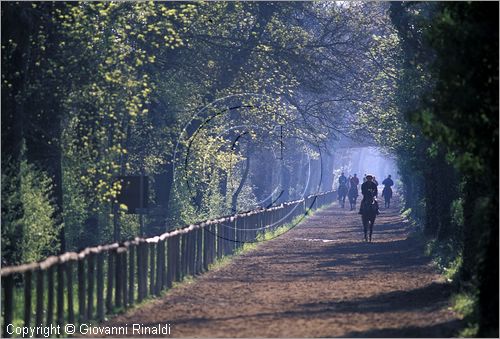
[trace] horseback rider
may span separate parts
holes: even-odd
[[[350,207],[351,212],[355,208],[356,202],[358,195],[358,189],[359,179],[355,173],[354,176],[350,177],[349,180],[349,186],[348,196],[351,208]]]
[[[391,180],[391,175],[387,175],[389,176],[381,183],[385,186],[386,189],[388,187],[389,188],[394,185],[394,183],[392,179]]]
[[[359,183],[359,177],[358,179],[356,172],[353,177],[352,176],[350,180],[350,184],[351,186],[355,186],[357,187]]]
[[[348,180],[342,171],[341,175],[338,180],[339,184],[338,189],[338,196],[339,204],[343,209],[345,204],[345,199],[347,195],[348,191]]]
[[[361,186],[361,191],[363,195],[363,198],[360,205],[360,209],[359,214],[362,214],[362,211],[366,204],[367,203],[373,200],[376,205],[377,214],[379,214],[378,203],[376,199],[374,198],[378,195],[378,191],[377,186],[373,181],[374,176],[370,175],[366,175],[366,182],[364,182]]]
[[[339,178],[339,186],[342,186],[347,184],[347,179],[344,174],[344,172],[342,172],[340,177]]]
[[[390,207],[390,200],[392,197],[392,190],[391,186],[395,185],[394,184],[393,180],[391,179],[391,175],[387,175],[389,176],[381,183],[384,185],[384,188],[382,192],[382,196],[384,197],[385,202],[385,206],[386,208]]]

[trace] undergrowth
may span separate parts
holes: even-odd
[[[439,241],[434,239],[426,242],[425,254],[431,257],[434,263],[439,270],[441,274],[443,274],[447,281],[457,283],[459,279],[459,273],[463,261],[462,252],[459,245],[450,240],[446,241]]]
[[[460,337],[476,337],[479,329],[478,322],[477,306],[478,300],[477,293],[465,292],[461,292],[452,296],[452,308],[455,312],[459,314],[466,324],[466,327],[459,332],[458,335]]]
[[[424,244],[424,254],[430,257],[432,261],[447,282],[451,283],[451,287],[454,291],[450,299],[451,309],[465,322],[465,327],[456,334],[459,337],[476,337],[478,330],[478,318],[477,310],[478,298],[477,291],[471,288],[464,288],[460,283],[460,272],[463,261],[462,250],[461,244],[452,239],[442,241],[427,238],[424,234],[422,226],[418,219],[414,217],[411,208],[401,211],[401,215],[413,226],[414,232],[410,233],[410,237]]]

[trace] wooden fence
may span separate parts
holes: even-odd
[[[73,324],[104,320],[106,315],[115,313],[143,300],[150,295],[157,295],[185,277],[191,275],[197,275],[208,270],[209,266],[221,257],[232,254],[246,242],[256,242],[260,234],[290,222],[296,217],[334,201],[336,194],[330,191],[270,208],[257,210],[191,225],[150,238],[136,238],[130,241],[88,248],[78,253],[68,252],[58,256],[52,256],[41,262],[1,268],[2,288],[2,312],[3,318],[2,337],[10,337],[6,325],[13,324],[17,326],[43,326]]]

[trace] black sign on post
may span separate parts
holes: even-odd
[[[121,183],[122,187],[117,197],[118,204],[123,204],[127,206],[127,214],[137,214],[144,213],[144,209],[148,208],[148,198],[149,194],[148,181],[148,176],[121,176],[117,178]]]

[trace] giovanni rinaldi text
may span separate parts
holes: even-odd
[[[78,325],[69,324],[63,325],[31,326],[15,326],[12,324],[8,324],[6,328],[6,332],[11,335],[16,335],[24,337],[41,337],[64,336],[76,334],[87,335],[150,335],[154,336],[171,334],[171,325],[168,323],[152,325],[136,324],[126,324],[114,326],[100,326],[85,323]]]

